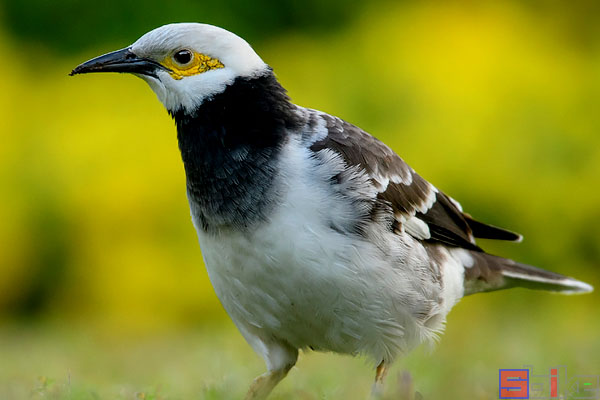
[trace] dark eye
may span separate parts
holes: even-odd
[[[182,65],[188,64],[192,59],[193,57],[192,51],[185,49],[179,51],[173,55],[174,60],[178,63]]]

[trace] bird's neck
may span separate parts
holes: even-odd
[[[207,100],[192,113],[180,111],[173,114],[177,127],[179,145],[186,173],[188,195],[196,223],[207,231],[229,228],[249,227],[265,218],[268,211],[276,202],[277,194],[276,180],[278,159],[282,146],[289,137],[289,132],[297,129],[300,123],[296,109],[272,73],[268,71],[266,75],[253,78],[238,78],[221,93]]]

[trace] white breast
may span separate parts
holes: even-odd
[[[392,360],[399,354],[409,350],[421,341],[432,337],[435,330],[441,328],[447,310],[439,300],[444,294],[440,283],[432,280],[427,253],[421,244],[408,235],[379,231],[373,226],[373,237],[377,237],[377,244],[358,235],[350,235],[331,228],[332,224],[345,227],[353,212],[352,206],[346,199],[334,196],[327,175],[299,142],[291,141],[286,147],[281,158],[281,181],[284,185],[282,200],[268,222],[249,233],[232,231],[215,236],[202,231],[194,219],[210,279],[223,306],[251,344],[255,336],[274,337],[296,348],[308,347],[350,354],[365,353],[377,360]]]

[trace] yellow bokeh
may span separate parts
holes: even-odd
[[[525,233],[526,242],[518,247],[484,243],[488,249],[598,284],[597,264],[600,257],[600,191],[597,186],[600,174],[600,72],[599,39],[590,46],[580,46],[548,20],[512,2],[428,2],[374,7],[344,29],[322,35],[289,33],[255,46],[299,104],[335,114],[357,124],[388,143],[425,177],[463,202],[467,210],[481,219]],[[113,49],[103,48],[94,53],[65,57],[42,50],[34,63],[0,62],[0,76],[4,77],[0,99],[0,193],[4,201],[0,216],[0,318],[8,318],[31,299],[43,302],[43,316],[99,320],[116,327],[141,329],[169,324],[191,325],[225,317],[211,289],[187,209],[184,175],[178,152],[174,124],[145,83],[131,76],[99,75],[68,77],[68,72],[81,61]],[[0,53],[16,54],[16,44],[0,32]],[[585,304],[598,301],[591,295]]]

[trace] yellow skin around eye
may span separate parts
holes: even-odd
[[[200,53],[194,52],[192,61],[184,66],[182,66],[175,62],[171,56],[167,57],[160,63],[171,70],[169,73],[174,79],[179,80],[186,76],[190,76],[195,75],[214,69],[224,68],[224,65],[219,60]]]

